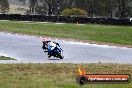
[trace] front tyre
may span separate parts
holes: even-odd
[[[61,53],[58,53],[58,58],[63,59],[65,57],[61,55]]]
[[[60,56],[60,59],[64,59],[64,56]]]

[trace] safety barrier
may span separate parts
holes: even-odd
[[[69,23],[79,23],[86,24],[84,23],[91,24],[102,24],[117,25],[132,25],[132,20],[129,19],[131,18],[121,18],[123,19],[115,18],[99,17],[94,17],[78,16],[55,16],[39,15],[29,15],[13,14],[0,14],[0,20],[7,20],[22,21],[32,21],[47,22],[54,22]]]

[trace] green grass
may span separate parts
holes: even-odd
[[[16,59],[8,57],[0,56],[0,60],[16,60]]]
[[[73,64],[0,64],[0,88],[132,88],[132,83],[128,84],[87,84],[82,86],[77,84],[76,82],[76,78],[78,74],[78,67],[81,65]],[[83,68],[85,68],[88,74],[109,74],[128,74],[132,75],[132,65],[110,64],[82,64]]]
[[[99,42],[104,43],[110,43],[122,45],[128,45],[132,46],[132,26],[120,26],[106,25],[88,24],[83,25],[69,24],[61,24],[47,23],[43,23],[27,22],[29,23],[25,22],[10,21],[6,22],[0,21],[0,31],[5,31],[19,33],[34,35],[45,36],[49,36],[65,38],[69,38],[81,40],[87,40]]]

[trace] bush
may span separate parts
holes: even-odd
[[[74,15],[84,15],[82,16],[87,15],[87,12],[81,9],[75,8],[70,8],[72,9],[67,9],[63,10],[61,14],[65,16]]]

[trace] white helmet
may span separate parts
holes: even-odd
[[[43,38],[42,41],[43,42],[47,42],[49,40],[47,38]]]

